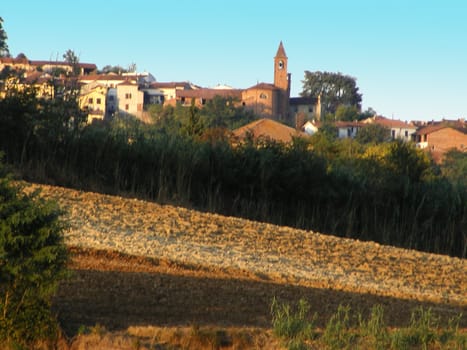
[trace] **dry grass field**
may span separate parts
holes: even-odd
[[[411,311],[418,306],[430,307],[444,320],[467,310],[467,261],[460,259],[322,235],[314,232],[294,229],[131,199],[41,185],[29,185],[27,190],[40,189],[43,197],[56,200],[66,213],[64,217],[69,225],[65,239],[71,253],[71,278],[61,285],[52,305],[68,337],[76,337],[79,332],[89,333],[73,344],[73,349],[123,349],[216,348],[214,343],[231,348],[255,348],[280,349],[280,344],[271,335],[270,305],[274,297],[284,302],[308,301],[312,311],[318,313],[317,326],[321,328],[341,303],[365,315],[377,303],[384,307],[387,324],[392,327],[399,327],[409,322]],[[462,328],[467,328],[467,319],[464,315],[460,322]]]

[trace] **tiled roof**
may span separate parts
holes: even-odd
[[[289,105],[293,106],[298,105],[312,105],[316,104],[318,99],[313,97],[293,97],[289,99]]]
[[[91,75],[81,76],[79,79],[83,81],[92,80],[90,81],[99,80],[108,80],[121,81],[128,80],[129,77],[124,77],[120,75],[112,74],[93,74]]]
[[[363,124],[359,122],[341,121],[337,121],[333,124],[338,128],[355,127],[362,127],[366,124]]]
[[[124,82],[118,84],[118,86],[138,86],[138,84],[129,80],[125,80]]]
[[[200,98],[211,99],[217,96],[226,97],[241,98],[241,91],[243,90],[231,89],[224,90],[218,89],[214,89],[200,88],[202,89],[190,90],[176,90],[176,96],[180,98],[182,97],[187,98]]]
[[[390,128],[411,128],[415,129],[415,126],[411,123],[404,122],[400,120],[389,119],[381,116],[377,116],[372,118],[366,119],[369,120],[364,122],[370,123],[374,123]]]
[[[36,66],[50,65],[55,66],[53,65],[64,66],[71,66],[71,63],[66,62],[62,61],[48,61],[36,60],[33,60],[29,61],[30,64]],[[90,63],[77,63],[78,67],[86,69],[97,69],[97,65]]]
[[[191,89],[191,86],[189,82],[154,82],[150,84],[151,87],[156,88],[173,88],[182,87],[185,89]]]
[[[26,58],[20,58],[4,57],[0,57],[0,63],[9,64],[25,64],[29,63],[28,59]]]
[[[416,135],[424,135],[432,133],[440,130],[446,128],[450,128],[456,130],[465,134],[467,133],[467,129],[466,128],[458,127],[447,124],[438,124],[434,125],[431,125],[424,127],[420,129],[416,132]]]
[[[51,81],[52,77],[50,75],[42,73],[43,72],[36,72],[32,73],[28,73],[21,81],[27,84],[40,84],[45,83]]]
[[[263,118],[248,124],[237,129],[233,131],[234,136],[243,140],[250,132],[255,139],[262,137],[270,138],[270,139],[283,142],[291,142],[293,137],[298,136],[306,136],[306,134],[295,129],[270,119]]]
[[[246,89],[247,90],[259,89],[266,90],[274,90],[278,89],[274,84],[264,83],[258,83],[258,84]]]

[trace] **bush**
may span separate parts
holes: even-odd
[[[355,335],[351,330],[350,313],[350,306],[345,306],[339,305],[337,312],[330,318],[327,324],[323,334],[323,340],[326,345],[331,349],[345,349],[352,348],[355,339]]]
[[[67,253],[62,234],[64,227],[59,220],[60,212],[55,204],[40,199],[37,192],[28,195],[23,193],[22,189],[17,185],[13,185],[9,177],[4,174],[3,168],[0,163],[0,343],[17,347],[25,346],[29,347],[37,341],[52,340],[57,336],[57,325],[50,309],[52,296],[60,279],[64,277]]]
[[[271,307],[273,333],[284,341],[289,349],[306,349],[305,341],[313,339],[314,335],[314,323],[317,317],[316,313],[310,320],[309,313],[310,307],[306,300],[302,299],[299,301],[295,311],[287,304],[279,304],[277,300],[274,297]]]

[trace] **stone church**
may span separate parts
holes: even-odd
[[[215,96],[230,97],[236,99],[246,108],[251,110],[260,117],[276,120],[285,123],[294,127],[302,125],[297,125],[297,120],[308,120],[315,119],[319,120],[320,111],[319,100],[316,98],[290,97],[291,85],[291,73],[288,72],[288,58],[281,40],[274,59],[274,83],[268,83],[262,82],[245,89],[212,89],[204,88],[176,91],[176,102],[189,105],[193,99],[198,106],[202,106],[209,100]]]

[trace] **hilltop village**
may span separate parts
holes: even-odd
[[[248,134],[258,137],[262,136],[283,142],[290,142],[293,137],[311,135],[317,132],[322,125],[323,110],[320,97],[291,97],[291,75],[288,71],[288,58],[283,44],[281,41],[274,58],[273,83],[262,82],[244,89],[235,89],[222,84],[212,88],[202,87],[187,81],[175,82],[159,82],[149,72],[139,73],[134,72],[98,74],[97,65],[90,63],[74,63],[55,61],[38,61],[30,60],[22,54],[15,58],[0,57],[0,71],[14,71],[22,73],[19,80],[17,76],[4,84],[5,90],[0,93],[4,95],[6,90],[12,87],[21,89],[27,86],[34,86],[39,97],[54,98],[54,84],[76,83],[79,90],[79,105],[87,113],[88,123],[103,120],[110,120],[117,115],[131,115],[144,122],[152,122],[147,108],[152,105],[174,106],[179,105],[188,107],[193,104],[201,109],[208,101],[218,96],[232,101],[253,113],[259,120],[233,131],[236,136],[243,137]],[[441,159],[443,154],[453,148],[463,152],[467,151],[467,124],[464,119],[424,122],[416,121],[408,122],[386,118],[377,114],[359,121],[338,121],[334,122],[338,138],[354,138],[362,128],[372,124],[377,124],[390,130],[390,138],[416,142],[417,147],[431,152],[435,159]]]

